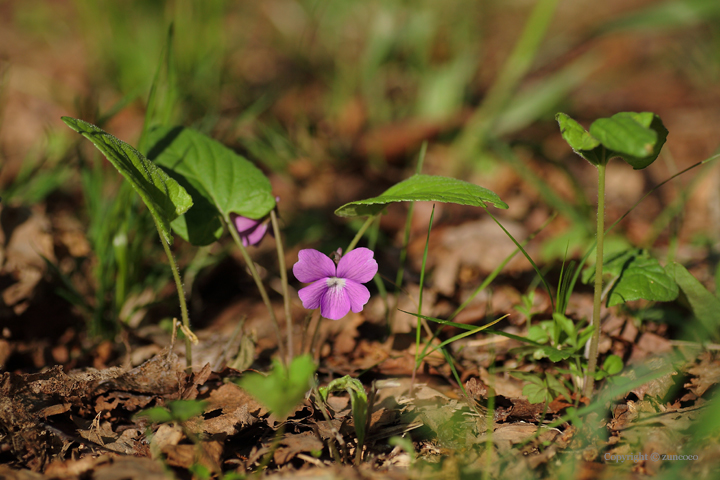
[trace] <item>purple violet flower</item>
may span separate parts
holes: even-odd
[[[268,231],[270,219],[268,215],[263,218],[257,220],[231,213],[230,217],[238,232],[243,245],[244,247],[258,245]],[[276,195],[275,200],[276,205],[280,201],[280,197]],[[273,235],[272,229],[269,234]]]
[[[367,288],[362,284],[370,281],[378,271],[378,265],[374,258],[374,252],[366,248],[358,248],[349,252],[340,259],[337,265],[327,256],[314,249],[304,249],[299,252],[299,260],[293,267],[293,273],[300,282],[312,284],[299,290],[298,294],[305,308],[310,309],[321,308],[321,315],[326,318],[334,320],[339,320],[351,310],[356,313],[361,311],[370,298],[370,294]]]
[[[267,232],[269,219],[268,218],[256,220],[234,214],[231,214],[231,218],[238,232],[243,245],[243,246],[258,245]]]

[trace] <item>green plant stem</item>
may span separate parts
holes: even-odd
[[[616,226],[630,214],[637,206],[658,189],[679,176],[695,168],[720,158],[720,154],[716,154],[687,168],[673,175],[657,185],[650,190],[638,200],[635,203],[635,204],[609,226],[604,233],[606,235],[610,233],[613,229]],[[581,273],[583,267],[590,255],[596,243],[593,243],[588,249],[576,268],[568,290],[572,291]],[[657,218],[662,218],[662,214],[661,216]]]
[[[188,311],[183,287],[178,268],[168,243],[165,238],[154,216],[153,217],[159,236],[169,262],[176,285],[180,304],[182,321],[186,329],[190,332],[190,324]],[[192,344],[190,338],[185,334],[186,360],[186,367],[190,368],[192,364],[192,354],[191,350]]]
[[[419,364],[421,333],[423,291],[426,265],[430,236],[434,218],[435,205],[433,204],[432,210],[428,226],[428,230],[422,263],[419,287],[418,315],[417,319],[416,334],[415,360],[410,387],[410,393],[412,394],[416,377],[416,372]]]
[[[309,352],[315,359],[315,354],[314,356],[315,351],[316,345],[315,346],[319,333],[320,329],[320,325],[322,321],[323,317],[320,315],[317,320],[313,334],[311,340],[309,347]],[[319,353],[318,355],[318,360],[319,358]]]
[[[362,226],[346,249],[345,254],[353,250],[365,232],[372,224],[376,217],[375,215],[372,215],[367,218],[365,222]]]
[[[275,210],[273,209],[270,213],[275,239],[282,285],[282,291],[284,303],[284,311],[286,320],[287,340],[287,362],[290,363],[293,357],[293,335],[292,320],[290,306],[290,298],[288,288],[287,272],[281,235]]]
[[[590,398],[594,388],[594,376],[597,364],[599,339],[600,333],[600,320],[602,293],[603,257],[604,231],[605,183],[605,178],[606,164],[598,164],[598,197],[597,220],[597,237],[595,274],[594,297],[592,323],[593,331],[588,356],[588,368],[585,380],[583,396]]]
[[[284,344],[281,334],[279,324],[273,309],[266,290],[250,256],[242,242],[236,229],[226,214],[223,219],[232,237],[239,249],[247,266],[250,273],[253,278],[260,293],[262,299],[265,304],[272,322],[274,326],[278,340],[278,347],[280,358],[284,360],[286,359]]]

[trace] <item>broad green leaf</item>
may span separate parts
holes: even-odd
[[[623,363],[622,358],[617,355],[612,354],[607,357],[603,364],[602,369],[609,375],[614,375],[622,371],[623,367]]]
[[[195,130],[182,127],[163,127],[151,131],[148,135],[148,144],[152,146],[148,154],[150,159],[170,172],[173,177],[204,200],[197,200],[197,204],[181,219],[174,223],[173,227],[178,234],[195,245],[206,245],[220,238],[222,231],[220,217],[228,216],[232,213],[254,219],[259,219],[268,214],[275,204],[269,180],[255,165],[220,143]]]
[[[207,402],[196,400],[176,400],[167,402],[167,408],[159,406],[144,410],[136,414],[137,417],[147,417],[152,423],[168,423],[172,421],[179,422],[183,422],[202,414],[207,406]]]
[[[545,378],[549,392],[551,393],[553,397],[561,395],[567,400],[571,400],[572,395],[565,385],[557,376],[550,373],[546,373]]]
[[[584,348],[587,342],[592,336],[594,328],[591,325],[581,331],[577,341],[575,350],[576,352]]]
[[[658,156],[667,136],[668,132],[658,116],[650,112],[637,113],[633,112],[621,112],[610,117],[596,120],[590,127],[590,134],[609,150],[607,154],[608,159],[614,156],[619,156],[635,169],[643,169],[650,165]]]
[[[675,281],[682,292],[695,316],[703,325],[711,335],[717,335],[718,327],[720,323],[720,299],[708,290],[683,266],[677,263],[673,263],[664,268],[667,272]]]
[[[167,405],[174,420],[182,422],[202,414],[207,406],[207,402],[196,400],[176,400],[174,401],[168,401]]]
[[[249,374],[240,379],[238,385],[252,395],[278,417],[284,419],[303,399],[306,393],[311,387],[311,383],[316,367],[310,355],[306,354],[293,359],[287,370],[280,360],[275,359],[272,373],[267,376],[255,373]]]
[[[135,413],[135,417],[146,417],[150,422],[155,423],[168,423],[174,420],[171,414],[167,409],[163,407],[158,406],[147,409],[141,411],[136,414]]]
[[[574,152],[587,160],[595,166],[603,162],[603,150],[598,140],[589,133],[576,121],[564,113],[557,113],[556,118],[559,125],[563,139],[567,142]]]
[[[509,371],[510,375],[520,380],[534,384],[542,386],[544,383],[543,379],[538,375],[534,373],[531,373],[519,371]]]
[[[546,401],[548,402],[553,401],[549,393],[547,388],[544,384],[528,383],[523,387],[522,394],[528,398],[529,403],[534,404],[541,403]]]
[[[565,349],[560,349],[553,347],[549,345],[545,345],[538,349],[533,356],[537,359],[548,357],[547,358],[551,361],[555,363],[569,358],[576,352],[572,349],[567,348]]]
[[[162,233],[168,243],[172,243],[172,237],[169,224],[178,217],[188,211],[193,204],[193,200],[185,189],[154,164],[146,159],[142,154],[133,147],[87,122],[69,117],[62,117],[63,121],[71,128],[91,141],[126,179],[139,194],[157,222]]]
[[[650,256],[646,250],[634,249],[609,256],[604,261],[603,274],[611,277],[615,281],[609,292],[607,303],[608,307],[634,300],[643,299],[653,301],[672,301],[678,296],[678,287],[675,281],[663,268],[658,261]],[[583,278],[584,283],[588,283],[594,276],[594,267],[584,271]]]
[[[576,342],[577,332],[575,326],[572,320],[568,318],[563,314],[557,313],[553,313],[553,319],[560,327],[563,332],[569,337],[570,342],[574,347]]]
[[[571,147],[573,151],[595,165],[604,164],[611,158],[616,156],[621,158],[635,169],[643,169],[650,165],[658,156],[667,136],[668,132],[657,115],[650,112],[637,113],[633,112],[621,112],[610,117],[597,119],[591,126],[589,133],[579,123],[563,113],[557,113],[556,118],[560,127],[563,138]]]
[[[489,203],[498,208],[507,209],[508,207],[496,194],[489,190],[474,184],[447,177],[417,174],[393,186],[377,197],[348,203],[337,209],[334,214],[342,217],[365,216],[375,215],[381,212],[390,203],[413,201],[431,201],[476,206],[482,206]]]
[[[532,341],[542,344],[547,343],[550,337],[547,331],[538,325],[534,325],[529,328],[527,335],[527,338]]]

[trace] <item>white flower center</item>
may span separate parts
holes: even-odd
[[[346,279],[337,277],[329,277],[326,284],[328,288],[333,289],[343,289],[345,285],[346,281]]]

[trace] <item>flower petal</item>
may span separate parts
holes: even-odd
[[[320,279],[330,277],[336,277],[336,271],[334,262],[327,256],[316,250],[312,249],[302,249],[298,255],[299,261],[293,267],[293,272],[295,276],[300,282],[307,283],[314,282]]]
[[[237,215],[233,215],[234,218],[232,219],[239,233],[243,234],[242,233],[246,231],[254,228],[259,225],[263,221],[259,220],[256,220],[241,216]]]
[[[265,235],[268,229],[268,224],[264,222],[255,226],[255,228],[249,230],[241,233],[241,239],[244,246],[253,245],[259,244]]]
[[[321,315],[326,318],[333,320],[338,320],[345,316],[350,311],[351,303],[343,285],[336,285],[328,287],[326,279],[326,290],[321,301]]]
[[[322,299],[327,289],[327,278],[323,278],[315,282],[310,285],[299,290],[298,295],[302,302],[305,309],[315,309],[321,306]]]
[[[364,283],[368,282],[374,277],[378,270],[378,265],[373,257],[374,253],[372,250],[361,247],[353,250],[344,255],[338,263],[337,272],[337,276],[342,278],[351,279],[359,283]]]
[[[353,312],[357,313],[362,311],[363,307],[369,300],[370,296],[370,292],[365,286],[350,279],[346,279],[344,289],[348,296],[351,308]]]

